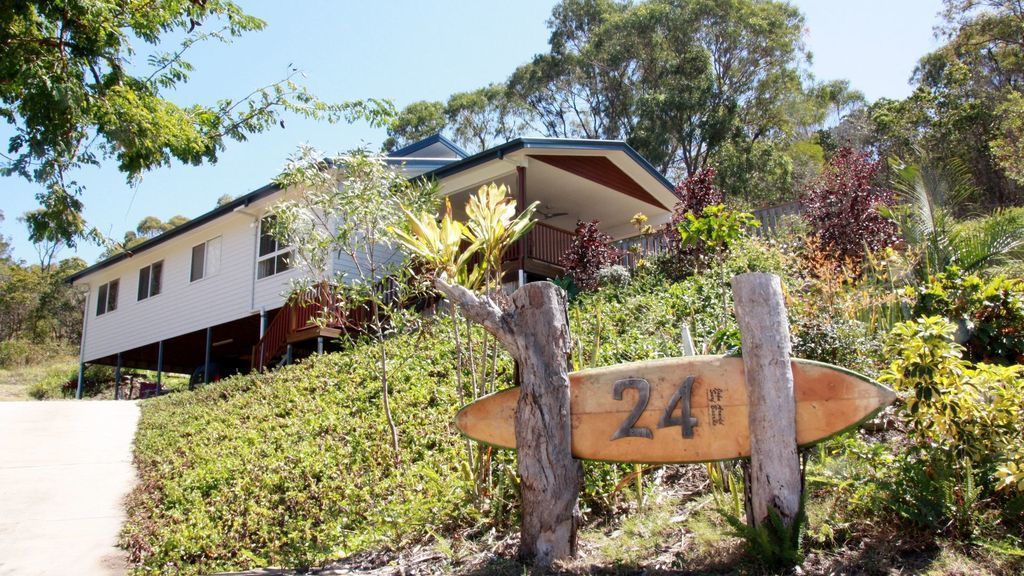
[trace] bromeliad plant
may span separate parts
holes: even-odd
[[[403,209],[409,225],[409,232],[396,228],[392,229],[401,245],[419,260],[428,273],[454,281],[467,288],[474,290],[490,291],[500,288],[503,258],[508,249],[531,229],[534,223],[533,216],[538,203],[533,203],[517,214],[517,202],[510,197],[506,186],[492,183],[480,188],[468,201],[465,207],[468,220],[464,223],[454,220],[450,203],[447,199],[445,212],[439,220],[432,213],[424,211],[417,214],[408,209]]]
[[[467,220],[464,224],[454,218],[450,202],[446,201],[444,214],[439,219],[427,211],[404,210],[408,225],[406,230],[396,228],[392,230],[398,241],[429,275],[458,284],[473,291],[487,293],[499,300],[503,270],[502,265],[506,252],[533,227],[536,201],[517,214],[516,201],[510,196],[506,186],[492,183],[480,188],[468,201],[465,207]],[[501,346],[492,335],[472,329],[469,319],[462,319],[458,307],[448,308],[452,317],[453,335],[456,351],[456,386],[460,403],[465,404],[496,390],[499,377],[499,357]],[[494,460],[491,448],[481,447],[475,455],[472,442],[466,439],[467,464],[473,474],[478,495],[500,493],[501,476],[496,480],[491,466],[509,466],[508,462]],[[469,376],[467,385],[464,374]]]

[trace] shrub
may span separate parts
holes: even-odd
[[[704,256],[699,245],[689,245],[681,238],[680,227],[688,222],[688,217],[701,215],[707,207],[724,204],[723,192],[714,184],[716,173],[714,167],[707,167],[692,174],[676,186],[675,193],[680,199],[674,207],[671,222],[665,226],[663,233],[668,247],[667,254],[660,258],[659,264],[672,278],[680,279],[693,272]]]
[[[670,236],[668,257],[660,261],[665,273],[672,278],[680,279],[692,274],[704,271],[714,261],[722,258],[736,242],[745,237],[749,228],[761,226],[753,215],[745,212],[729,210],[723,205],[713,205],[705,208],[699,213],[688,212],[676,226],[675,236]]]
[[[876,338],[872,337],[863,323],[841,317],[801,317],[792,324],[793,340],[793,352],[796,357],[830,363],[873,375],[878,370],[875,365],[883,344]]]
[[[68,384],[76,379],[72,377],[72,370],[68,370],[67,366],[61,365],[50,368],[31,384],[28,388],[28,395],[37,400],[44,400],[62,398],[68,396],[67,392],[69,388]]]
[[[1024,362],[1024,286],[1019,279],[1010,279],[1000,276],[987,281],[975,275],[966,275],[957,268],[952,268],[935,276],[926,285],[909,289],[910,295],[916,299],[913,309],[914,317],[938,315],[944,317],[957,325],[956,338],[966,349],[969,360],[1012,364]]]
[[[597,281],[599,286],[624,286],[630,281],[630,273],[628,269],[621,265],[616,264],[611,266],[606,267],[599,270],[597,276]]]
[[[863,261],[867,253],[874,252],[897,243],[899,237],[896,223],[882,215],[878,206],[893,206],[895,201],[894,191],[876,186],[875,181],[882,163],[870,161],[867,154],[843,148],[832,158],[822,174],[804,194],[802,200],[805,207],[805,216],[819,249],[833,262],[840,266],[848,260],[856,265]]]
[[[579,221],[575,231],[575,235],[569,248],[559,261],[581,290],[592,291],[597,289],[599,285],[598,275],[600,270],[617,262],[621,256],[621,252],[611,244],[612,240],[611,236],[600,231],[598,227],[599,221]]]
[[[26,340],[14,339],[0,342],[0,368],[7,369],[26,366],[33,362],[37,346]]]
[[[920,445],[953,455],[956,472],[969,473],[959,462],[965,459],[980,471],[986,488],[993,490],[1004,475],[996,475],[999,469],[1007,469],[1010,464],[1019,465],[1019,448],[1024,440],[1024,424],[1020,411],[1024,401],[1024,366],[1001,366],[982,363],[974,364],[962,359],[963,348],[951,340],[956,327],[944,318],[926,317],[896,325],[884,354],[893,360],[879,379],[890,384],[900,394],[906,408],[904,416],[913,437]],[[1009,487],[1017,487],[1003,481]]]

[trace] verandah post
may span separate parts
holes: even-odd
[[[212,327],[208,327],[206,331],[205,358],[204,363],[204,384],[209,384],[210,380],[211,357],[212,351]],[[190,390],[192,387],[190,384]]]
[[[85,363],[80,361],[79,366],[75,399],[81,399],[83,394],[84,382],[84,377]]]
[[[796,434],[796,412],[789,326],[780,277],[771,274],[748,273],[736,276],[732,280],[736,316],[741,333],[742,353],[749,404],[749,422],[751,455],[749,481],[747,486],[749,507],[747,511],[749,526],[761,526],[766,524],[772,509],[789,528],[799,517],[802,486]]]

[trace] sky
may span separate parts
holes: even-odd
[[[445,100],[450,94],[505,80],[514,68],[547,49],[547,26],[554,0],[520,0],[514,3],[471,0],[379,0],[372,2],[317,0],[237,0],[244,10],[267,21],[266,29],[226,44],[210,43],[192,49],[190,60],[196,67],[190,81],[170,96],[177,104],[212,103],[224,97],[240,98],[253,89],[285,77],[291,65],[303,70],[302,82],[323,100],[338,101],[366,98],[389,98],[399,107],[418,100]],[[112,238],[119,239],[150,214],[165,220],[178,214],[193,218],[212,209],[220,195],[243,195],[269,182],[300,144],[309,144],[330,154],[365,145],[376,149],[387,135],[363,125],[327,124],[288,118],[285,127],[229,144],[215,165],[195,167],[177,164],[147,173],[139,185],[131,187],[113,165],[85,169],[75,176],[86,188],[83,198],[87,222]],[[908,80],[919,57],[939,46],[933,34],[942,0],[796,0],[794,4],[805,14],[804,42],[812,55],[810,71],[818,80],[847,79],[869,99],[906,97],[910,92]],[[11,241],[14,257],[30,262],[38,257],[18,216],[36,207],[37,185],[12,177],[0,178],[0,210],[4,215],[0,233]],[[65,248],[57,257],[79,256],[92,264],[103,250],[100,246],[82,241],[75,249]],[[11,131],[0,126],[0,138],[5,142]]]

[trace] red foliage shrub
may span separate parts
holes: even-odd
[[[858,266],[868,253],[896,244],[899,240],[897,224],[881,214],[878,206],[892,206],[895,202],[894,191],[876,185],[875,180],[881,167],[881,161],[871,161],[866,154],[843,147],[831,160],[821,175],[804,194],[802,200],[806,211],[804,215],[819,248],[829,260],[838,264],[848,262]]]
[[[598,227],[599,220],[579,221],[577,225],[572,243],[560,261],[574,281],[584,291],[594,291],[598,286],[598,271],[608,266],[615,264],[622,255],[622,251],[611,245],[612,237],[600,231]]]
[[[674,192],[680,199],[675,205],[671,222],[665,226],[663,233],[668,246],[667,261],[663,263],[665,273],[674,278],[681,278],[692,272],[706,256],[702,247],[697,245],[683,246],[678,226],[686,220],[686,214],[691,213],[699,217],[707,207],[725,203],[723,193],[714,183],[716,172],[714,167],[706,167],[691,175],[677,185]]]
[[[676,196],[680,199],[674,208],[675,218],[681,220],[688,211],[698,215],[708,206],[724,204],[723,193],[714,183],[716,172],[714,167],[706,167],[688,177],[677,185],[675,192]]]

